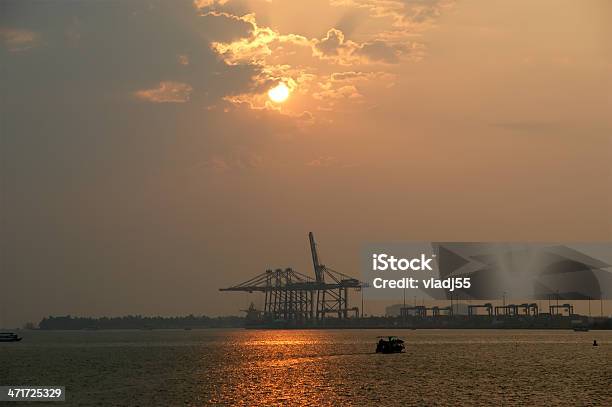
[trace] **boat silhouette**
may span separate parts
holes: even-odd
[[[17,342],[22,340],[23,338],[19,336],[15,333],[9,332],[2,332],[4,333],[0,333],[0,342]]]
[[[389,336],[387,337],[378,337],[380,338],[377,344],[376,353],[390,354],[391,353],[402,353],[404,350],[404,341],[394,336]]]
[[[576,326],[572,329],[576,332],[588,332],[589,330],[590,329],[586,326]]]

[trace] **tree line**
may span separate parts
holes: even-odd
[[[245,318],[236,316],[210,317],[204,315],[198,316],[193,315],[172,317],[152,316],[130,315],[118,317],[104,317],[98,318],[86,317],[68,316],[50,316],[42,319],[38,325],[39,329],[48,330],[71,330],[94,329],[179,329],[202,328],[220,328],[243,327]]]

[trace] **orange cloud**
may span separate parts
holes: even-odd
[[[332,27],[327,33],[325,37],[320,40],[312,40],[313,54],[323,59],[327,58],[344,65],[349,65],[353,62],[356,62],[354,54],[360,47],[360,45],[352,41],[347,41],[342,31]]]
[[[409,56],[413,56],[423,48],[422,44],[415,43],[411,41],[404,41],[398,44],[378,39],[371,41],[359,43],[345,39],[344,33],[337,29],[333,28],[329,30],[324,38],[320,40],[315,39],[311,41],[313,49],[313,54],[323,59],[328,59],[340,65],[393,64],[399,63],[402,58]]]
[[[331,74],[330,78],[332,82],[352,82],[372,80],[376,80],[388,82],[395,79],[395,75],[391,73],[380,71],[372,72],[346,71],[341,72],[335,72]]]
[[[416,1],[394,0],[330,0],[330,5],[338,7],[358,8],[367,10],[371,16],[375,18],[388,19],[390,23],[391,31],[402,32],[416,32],[431,28],[436,20],[444,10],[450,7],[454,4],[455,0],[438,0]]]
[[[215,52],[221,56],[228,65],[234,65],[247,63],[256,64],[264,64],[267,57],[273,55],[273,50],[277,49],[284,43],[291,43],[300,46],[310,47],[310,41],[306,38],[302,36],[293,34],[283,35],[273,29],[266,27],[259,27],[256,21],[254,14],[248,14],[241,17],[222,12],[209,12],[204,14],[205,16],[222,17],[245,22],[251,25],[250,36],[230,42],[212,42],[211,47]]]
[[[180,82],[168,81],[162,81],[156,88],[145,89],[137,91],[133,94],[138,98],[149,102],[160,103],[183,103],[189,100],[193,88],[188,84]]]
[[[195,8],[202,9],[210,7],[216,5],[222,5],[226,4],[229,0],[194,0],[193,3]]]
[[[323,89],[322,91],[313,93],[313,98],[321,100],[338,99],[348,98],[349,99],[355,99],[363,97],[354,85],[347,85],[336,88],[331,88],[331,87]],[[326,85],[321,85],[324,87]]]
[[[335,161],[335,157],[329,156],[321,156],[305,164],[308,166],[313,167],[328,167],[332,165]]]
[[[0,28],[0,37],[6,48],[11,52],[16,52],[25,51],[30,49],[37,45],[39,37],[37,33],[28,30],[5,28]]]
[[[431,25],[449,0],[439,0],[408,2],[397,0],[376,1],[372,0],[331,0],[332,7],[360,8],[368,11],[370,18],[382,19],[383,23],[374,25],[375,29],[360,37],[360,41],[347,38],[342,30],[335,27],[330,28],[322,38],[309,38],[295,33],[281,33],[273,28],[259,25],[254,13],[239,16],[229,12],[230,8],[221,6],[233,1],[197,1],[196,7],[203,10],[202,16],[227,19],[246,24],[248,29],[240,36],[227,41],[214,41],[209,44],[211,48],[228,66],[247,65],[256,70],[249,87],[240,93],[227,95],[222,99],[230,105],[269,110],[293,117],[298,117],[305,111],[317,111],[319,115],[337,108],[339,103],[353,109],[363,105],[369,94],[394,86],[394,66],[405,61],[417,61],[423,58],[425,53],[424,45],[414,40],[420,31]],[[267,91],[282,80],[292,91],[288,101],[281,106],[268,101]]]
[[[190,60],[188,55],[184,55],[178,55],[177,59],[179,64],[184,66],[188,66],[190,64]]]

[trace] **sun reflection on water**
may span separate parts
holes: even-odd
[[[390,332],[316,331],[237,331],[222,343],[216,363],[207,363],[201,379],[207,386],[205,392],[208,403],[223,405],[310,405],[314,406],[361,405],[395,406],[400,405],[563,405],[562,401],[586,388],[601,389],[610,387],[604,360],[611,354],[596,354],[591,347],[578,342],[577,336],[565,333],[454,332],[433,331],[397,332],[407,343],[406,354],[379,355],[374,353],[376,336]],[[609,405],[601,391],[592,390],[589,394],[600,405]],[[562,354],[572,354],[572,358],[564,358]],[[503,384],[504,392],[498,391]]]
[[[212,403],[254,405],[333,405],[336,398],[334,386],[326,377],[334,370],[324,356],[332,350],[333,342],[324,333],[315,331],[252,331],[239,345],[247,349],[242,358],[229,358],[233,361],[226,371],[226,385],[219,388],[210,401]]]

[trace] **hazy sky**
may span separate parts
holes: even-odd
[[[0,1],[0,211],[1,323],[11,326],[48,315],[201,314],[235,314],[248,303],[247,296],[216,291],[270,268],[290,266],[310,274],[307,231],[315,231],[325,264],[357,277],[361,244],[376,240],[585,241],[612,240],[612,4],[609,0],[473,1],[427,0],[360,0],[266,1],[202,0],[198,1],[62,2]],[[291,92],[285,103],[272,103],[266,92],[283,81]]]

